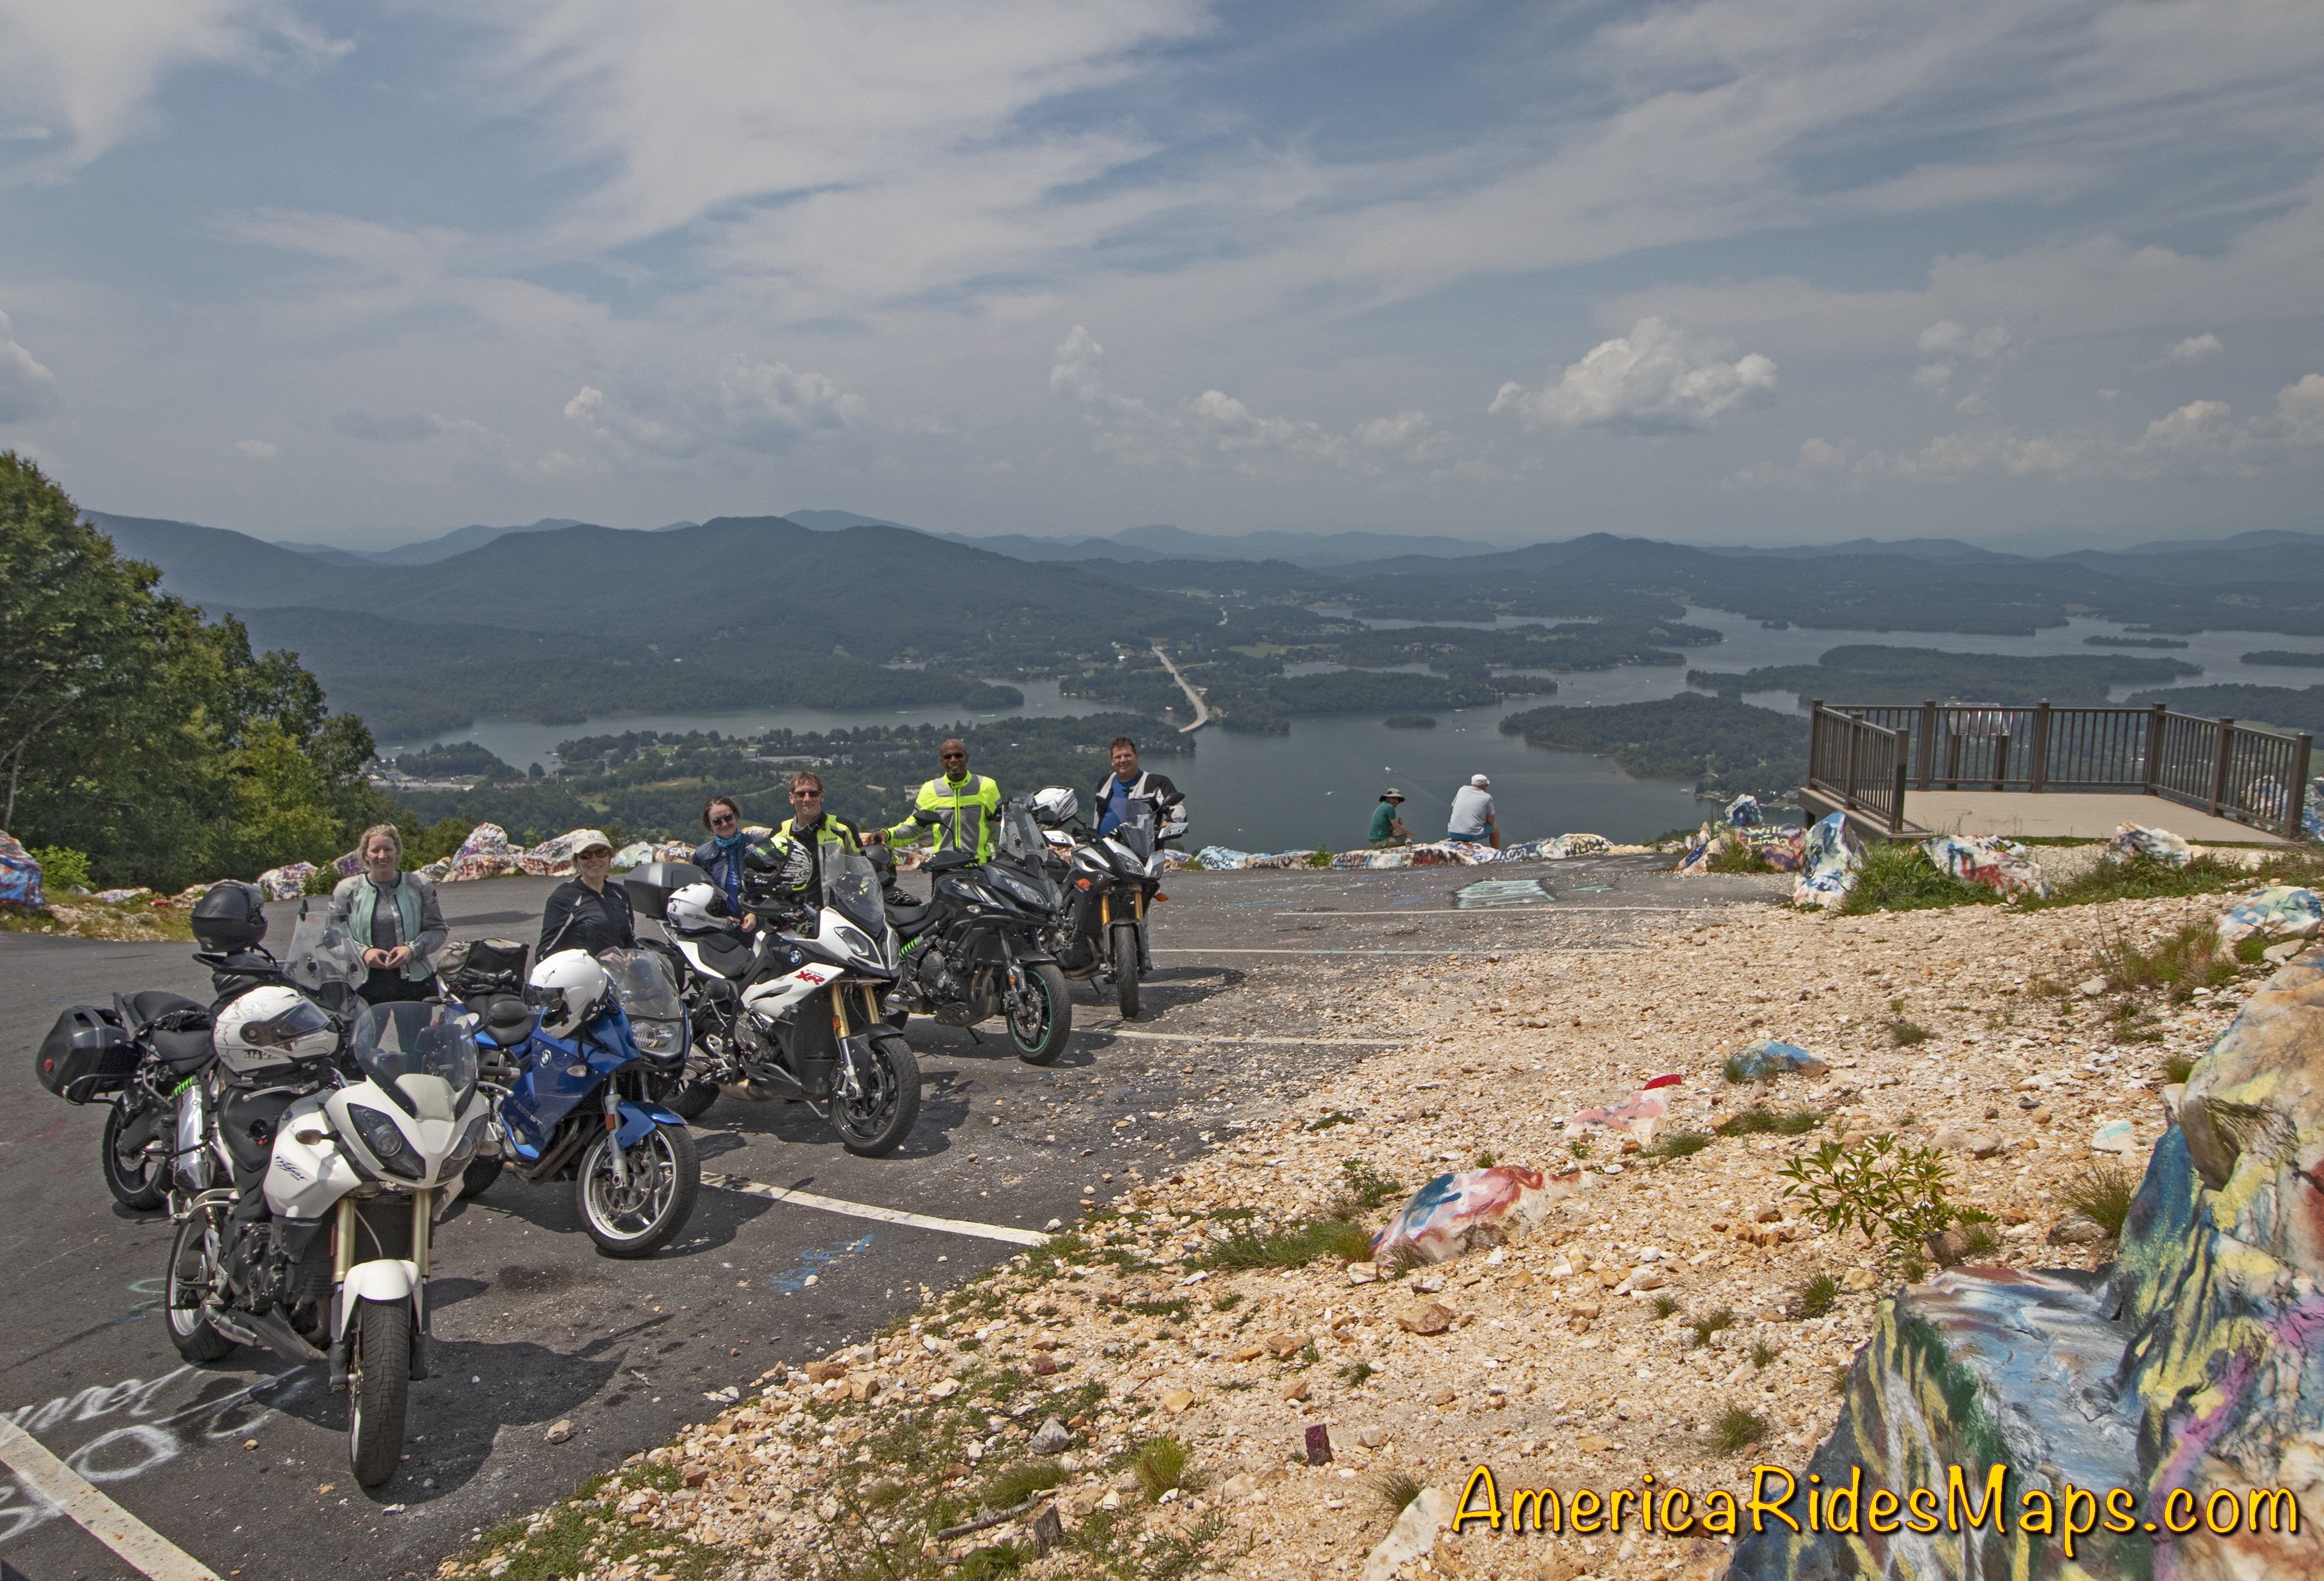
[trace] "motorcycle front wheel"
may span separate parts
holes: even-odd
[[[133,1116],[129,1104],[114,1104],[102,1131],[101,1157],[106,1182],[113,1197],[124,1208],[135,1212],[148,1212],[162,1207],[166,1200],[169,1181],[167,1160],[158,1160],[142,1147],[134,1154],[124,1154],[120,1146],[120,1135]]]
[[[1111,926],[1110,939],[1112,967],[1116,983],[1119,1012],[1122,1020],[1134,1020],[1139,1014],[1140,1004],[1139,957],[1137,927],[1134,923],[1117,923]]]
[[[915,1055],[902,1038],[891,1033],[874,1034],[870,1042],[871,1058],[859,1071],[863,1091],[859,1097],[835,1090],[830,1104],[830,1123],[849,1152],[862,1156],[884,1156],[901,1145],[915,1126],[919,1104],[920,1076]]]
[[[1072,1007],[1065,979],[1056,965],[1045,963],[1024,968],[1026,988],[1023,996],[1010,997],[1005,1008],[1011,1038],[1019,1058],[1030,1065],[1052,1064],[1065,1050],[1071,1028]]]
[[[617,1181],[613,1167],[613,1134],[601,1131],[583,1154],[575,1184],[576,1205],[585,1227],[603,1255],[622,1259],[642,1258],[661,1248],[683,1228],[694,1207],[700,1181],[699,1154],[688,1131],[657,1125],[624,1151],[628,1184]]]
[[[355,1334],[348,1374],[348,1423],[350,1466],[358,1483],[374,1487],[387,1481],[398,1468],[404,1439],[411,1358],[411,1309],[408,1301],[361,1301],[347,1320]]]
[[[211,1256],[208,1234],[209,1216],[207,1212],[192,1215],[179,1225],[173,1241],[166,1285],[165,1313],[171,1343],[185,1360],[198,1365],[217,1360],[235,1348],[235,1342],[217,1330],[208,1321],[202,1308],[217,1283],[217,1271]]]

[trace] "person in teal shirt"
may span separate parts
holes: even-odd
[[[1368,839],[1372,849],[1386,849],[1409,843],[1409,835],[1398,814],[1404,797],[1392,786],[1383,794],[1372,815]]]

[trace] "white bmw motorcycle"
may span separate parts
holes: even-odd
[[[459,1192],[462,1172],[484,1141],[491,1106],[479,1091],[475,1017],[456,1004],[355,1004],[346,986],[353,943],[312,915],[303,915],[292,942],[287,973],[303,990],[263,987],[226,1004],[215,1019],[218,1062],[180,1094],[166,1318],[173,1344],[189,1362],[215,1362],[238,1344],[267,1347],[299,1363],[327,1361],[332,1386],[347,1388],[350,1467],[365,1486],[386,1482],[401,1461],[409,1382],[425,1377],[431,1226]]]

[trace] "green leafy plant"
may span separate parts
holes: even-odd
[[[80,851],[60,847],[30,847],[27,852],[41,865],[43,891],[58,894],[69,893],[73,887],[94,888],[88,855]]]
[[[1936,1148],[1905,1144],[1886,1132],[1850,1146],[1828,1141],[1811,1153],[1790,1160],[1777,1172],[1788,1181],[1784,1195],[1802,1200],[1804,1215],[1834,1234],[1854,1227],[1876,1243],[1885,1233],[1895,1245],[1910,1246],[1955,1223],[1960,1214],[1943,1197],[1950,1174]]]
[[[2068,1208],[2104,1227],[2110,1237],[2118,1239],[2137,1190],[2137,1181],[2118,1163],[2106,1162],[2089,1164],[2061,1185],[2059,1197]]]
[[[1374,1210],[1403,1195],[1406,1188],[1397,1180],[1361,1158],[1347,1158],[1341,1165],[1342,1196],[1339,1207],[1342,1216]]]

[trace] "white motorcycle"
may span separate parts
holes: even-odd
[[[917,1120],[920,1079],[916,1056],[880,1006],[898,979],[898,941],[885,914],[877,874],[865,857],[834,849],[822,856],[823,903],[786,932],[762,925],[753,936],[741,933],[700,869],[680,863],[653,864],[631,875],[626,889],[639,915],[659,923],[687,970],[686,988],[696,1043],[686,1070],[690,1087],[714,1097],[720,1087],[742,1083],[756,1096],[798,1098],[827,1121],[850,1153],[883,1157],[903,1144]],[[776,906],[752,907],[770,921],[785,914]]]
[[[475,1016],[458,1006],[413,1002],[357,1007],[344,1033],[349,942],[313,916],[302,916],[291,947],[288,975],[309,992],[262,988],[226,1005],[217,1019],[219,1062],[180,1095],[166,1318],[172,1343],[189,1362],[215,1362],[238,1344],[267,1347],[299,1363],[328,1361],[331,1386],[347,1388],[350,1466],[360,1484],[376,1485],[392,1475],[401,1457],[409,1382],[426,1377],[431,1230],[437,1217],[459,1195],[462,1172],[485,1139],[491,1106],[479,1089]]]

